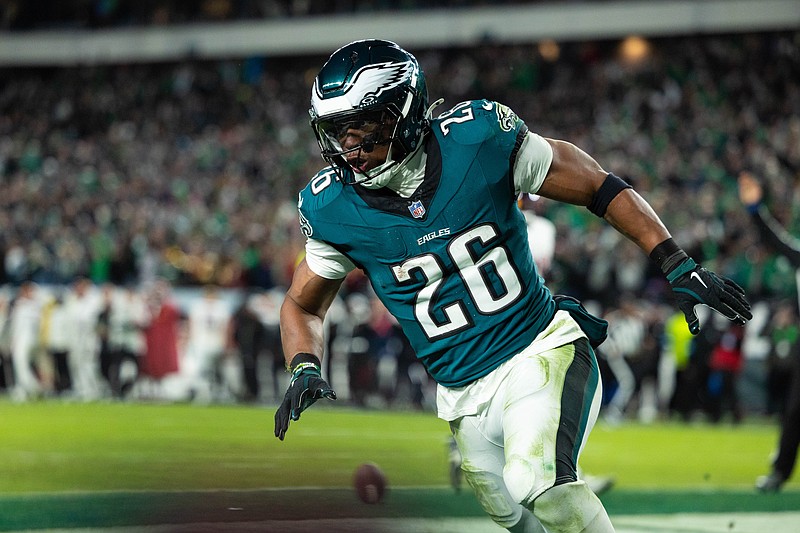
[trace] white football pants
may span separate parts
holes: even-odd
[[[601,502],[577,476],[578,457],[596,420],[600,408],[602,388],[596,358],[585,338],[539,354],[519,354],[524,358],[498,387],[491,401],[475,415],[463,417],[451,422],[451,428],[463,458],[462,468],[484,510],[502,527],[527,533],[544,531],[529,515],[530,511],[549,533],[607,532],[614,531]]]

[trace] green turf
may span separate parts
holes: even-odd
[[[394,486],[435,486],[447,484],[447,425],[430,413],[365,411],[322,405],[307,411],[299,422],[293,423],[283,443],[272,436],[273,407],[203,407],[179,404],[173,405],[106,403],[87,404],[48,402],[15,405],[0,400],[3,433],[0,442],[0,493],[65,491],[243,489],[304,486],[347,487],[355,466],[372,460],[384,469]],[[765,471],[777,438],[777,428],[770,423],[710,426],[672,423],[647,426],[629,424],[614,428],[599,423],[591,437],[581,462],[589,473],[610,473],[616,476],[618,488],[742,489],[751,487],[755,477]]]
[[[433,485],[446,483],[446,425],[430,414],[410,413],[386,413],[338,409],[316,408],[304,413],[301,421],[293,424],[284,443],[273,437],[273,408],[138,404],[85,404],[45,402],[20,405],[0,403],[3,434],[0,442],[0,493],[84,490],[178,490],[312,486],[348,486],[355,466],[368,460],[382,465],[396,485]]]
[[[775,424],[758,422],[736,426],[728,424],[713,425],[676,423],[645,425],[634,424],[616,428],[600,424],[593,432],[582,458],[582,465],[588,472],[616,474],[619,488],[678,488],[682,489],[731,488],[751,488],[756,476],[765,473],[769,465],[769,459],[777,443],[778,429]]]
[[[430,413],[365,411],[326,402],[304,413],[301,421],[293,423],[284,443],[272,436],[273,407],[233,406],[202,407],[182,404],[64,403],[52,401],[15,405],[0,399],[0,459],[0,530],[148,524],[197,520],[216,522],[296,518],[308,512],[306,502],[313,500],[321,517],[396,516],[483,516],[469,490],[456,495],[447,486],[447,425]],[[773,423],[752,423],[737,427],[669,423],[646,426],[632,423],[617,427],[597,425],[582,461],[587,472],[615,474],[617,486],[602,498],[611,515],[687,511],[780,511],[800,508],[800,491],[793,481],[781,495],[755,495],[752,489],[753,478],[765,470],[778,433]],[[367,460],[381,465],[392,487],[385,502],[377,507],[360,505],[349,486],[354,468]]]

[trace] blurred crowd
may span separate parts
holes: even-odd
[[[324,57],[300,58],[250,58],[239,61],[0,70],[0,176],[4,193],[0,199],[0,284],[32,280],[41,283],[67,283],[82,275],[97,283],[144,283],[160,277],[178,285],[214,283],[224,287],[285,285],[302,247],[294,205],[297,192],[323,164],[307,119],[310,84]],[[438,113],[467,98],[487,98],[507,103],[538,133],[572,141],[629,181],[655,206],[684,248],[716,270],[740,282],[755,298],[793,295],[792,270],[761,246],[736,195],[735,177],[745,168],[761,177],[771,194],[776,215],[794,231],[800,223],[800,181],[800,33],[668,39],[651,42],[652,52],[635,64],[622,59],[617,42],[563,44],[556,59],[535,45],[485,47],[469,50],[422,50],[417,53],[428,74],[431,99],[446,98]],[[658,280],[646,258],[584,209],[543,203],[537,209],[557,224],[559,239],[551,285],[560,291],[603,301],[621,291],[641,293]]]
[[[253,58],[226,61],[49,68],[0,69],[0,284],[8,289],[11,317],[28,283],[51,294],[71,294],[80,279],[102,294],[104,287],[156,301],[157,287],[196,288],[212,285],[239,295],[282,293],[304,246],[296,221],[296,193],[323,164],[307,118],[310,85],[325,57]],[[769,192],[770,208],[791,232],[800,232],[800,32],[686,37],[645,41],[643,55],[624,55],[621,42],[543,43],[461,49],[414,50],[427,74],[431,99],[446,98],[438,113],[466,98],[487,98],[509,104],[537,133],[573,142],[595,156],[601,165],[628,180],[660,213],[680,245],[701,262],[745,287],[753,301],[764,305],[763,320],[752,327],[756,357],[766,360],[770,350],[765,332],[782,331],[774,322],[788,302],[796,313],[795,272],[785,260],[762,245],[736,194],[736,176],[745,169],[760,177]],[[599,312],[616,316],[631,329],[619,339],[641,334],[643,342],[631,348],[613,335],[606,348],[609,403],[622,414],[637,400],[646,413],[665,409],[665,391],[687,386],[684,381],[646,385],[659,367],[666,346],[674,346],[675,372],[685,370],[698,339],[677,341],[681,328],[669,329],[673,313],[664,279],[643,254],[583,208],[540,200],[527,207],[556,223],[555,255],[546,278],[551,289],[594,303]],[[400,375],[406,400],[424,406],[427,384],[399,341],[389,340],[391,321],[376,319],[377,337],[362,354],[392,353],[393,363],[352,364],[345,377]],[[725,347],[748,351],[746,332],[709,328],[702,368],[726,370],[697,377],[720,393],[704,399],[700,409],[743,411],[729,395],[729,373],[742,369]],[[363,317],[332,324],[331,347],[348,360],[357,350],[350,339],[372,338],[376,332],[353,333],[356,324],[370,323],[371,295],[358,279],[343,290],[343,315]],[[353,394],[353,398],[395,397],[394,384]],[[248,396],[241,359],[236,381],[235,398]],[[188,324],[188,305],[175,318]],[[626,316],[630,307],[638,309],[636,321]],[[350,291],[360,304],[347,303]],[[108,394],[120,387],[109,383]]]

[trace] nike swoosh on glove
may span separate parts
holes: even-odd
[[[275,415],[275,436],[283,441],[288,428],[290,420],[295,421],[299,420],[301,413],[321,398],[336,399],[336,393],[321,376],[319,359],[310,354],[299,354],[292,360],[292,378],[283,400]]]
[[[730,279],[718,275],[696,264],[692,258],[687,258],[672,270],[666,276],[671,286],[679,308],[684,313],[690,332],[696,336],[700,330],[699,320],[694,310],[695,305],[703,304],[719,312],[731,321],[742,325],[748,320],[752,319],[751,307],[742,288]]]

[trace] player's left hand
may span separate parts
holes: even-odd
[[[720,276],[696,264],[693,259],[687,258],[666,275],[680,309],[684,313],[690,332],[696,336],[700,330],[699,320],[694,310],[695,305],[703,304],[721,313],[730,320],[738,324],[743,324],[748,320],[752,319],[750,305],[742,288],[731,280]]]
[[[310,354],[298,354],[293,360],[291,366],[292,378],[284,398],[275,415],[275,436],[281,440],[283,440],[288,429],[290,419],[294,421],[299,420],[301,413],[319,399],[324,397],[332,400],[336,400],[336,393],[321,376],[319,358]]]

